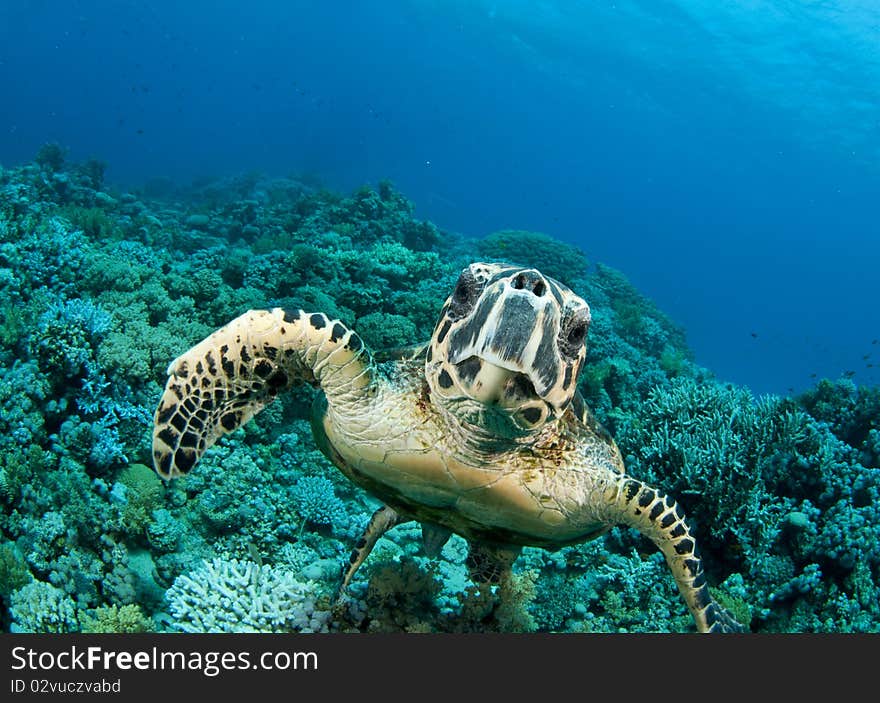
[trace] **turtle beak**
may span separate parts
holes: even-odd
[[[489,299],[485,309],[478,309],[469,325],[453,331],[449,362],[462,366],[466,376],[468,360],[475,357],[481,360],[486,368],[495,367],[491,386],[510,382],[505,373],[522,376],[536,396],[543,397],[554,385],[559,374],[558,351],[555,346],[558,333],[558,322],[549,301],[525,294],[515,289],[507,289],[494,299]]]
[[[514,375],[515,372],[490,363],[483,363],[470,388],[472,398],[486,405],[496,405],[504,397],[503,389]]]
[[[468,392],[471,398],[487,406],[499,406],[505,408],[518,407],[523,401],[539,398],[530,379],[515,368],[472,357],[457,366],[458,375],[462,382],[467,384]]]

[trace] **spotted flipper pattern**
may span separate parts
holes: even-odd
[[[154,416],[153,459],[156,471],[166,479],[186,474],[219,437],[240,427],[273,400],[278,393],[303,382],[319,386],[325,394],[329,405],[345,408],[367,399],[375,382],[370,354],[356,333],[337,320],[330,320],[325,314],[275,308],[247,312],[216,331],[169,364],[166,386]]]
[[[698,631],[710,633],[729,633],[747,631],[730,613],[713,599],[709,591],[695,541],[685,521],[684,513],[676,501],[644,483],[628,477],[622,477],[618,484],[611,490],[612,496],[610,503],[614,513],[611,518],[636,529],[653,541],[663,553],[672,572],[680,592],[694,618]]]
[[[469,548],[466,563],[470,577],[476,584],[498,584],[509,575],[513,564],[521,552],[521,547],[510,545],[496,545],[473,541],[469,541]]]
[[[369,555],[379,538],[402,520],[398,513],[388,506],[383,506],[374,512],[361,537],[350,556],[348,565],[343,568],[343,576],[341,584],[338,590],[338,595],[342,594],[350,583],[358,569]]]

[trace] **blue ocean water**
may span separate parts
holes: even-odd
[[[419,214],[446,228],[476,236],[507,227],[542,231],[581,246],[591,259],[617,267],[685,329],[698,361],[726,380],[746,384],[757,392],[803,391],[818,378],[850,375],[861,385],[880,381],[880,310],[877,305],[880,67],[880,6],[870,0],[713,2],[690,0],[597,2],[496,0],[388,0],[384,3],[277,1],[101,1],[5,0],[0,6],[0,164],[27,162],[47,140],[68,146],[72,160],[95,156],[108,162],[108,180],[136,185],[156,176],[186,182],[200,176],[256,170],[271,174],[311,172],[336,189],[389,178],[416,204]]]

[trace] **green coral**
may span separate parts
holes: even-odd
[[[705,526],[712,536],[726,543],[730,553],[756,555],[768,550],[776,536],[785,505],[769,492],[761,472],[785,428],[785,417],[772,399],[755,400],[748,390],[696,382],[690,378],[673,379],[672,388],[652,391],[642,407],[638,421],[623,425],[617,435],[622,447],[635,455],[638,465],[645,467],[645,478],[661,486],[684,503],[692,517]],[[800,435],[792,424],[786,441],[797,442]]]
[[[715,599],[722,607],[729,611],[735,620],[741,624],[749,631],[752,621],[752,608],[746,599],[741,597],[732,595],[718,589],[713,589],[712,591]]]
[[[371,632],[429,632],[437,629],[433,624],[437,617],[435,599],[442,587],[432,572],[422,568],[412,559],[404,558],[397,562],[386,562],[372,566],[365,600],[368,616],[367,630]]]
[[[115,220],[101,207],[81,207],[74,204],[62,209],[62,216],[66,217],[74,228],[81,230],[92,239],[101,240],[108,240],[115,231]]]
[[[144,531],[151,521],[153,512],[161,506],[164,493],[164,489],[160,479],[152,468],[140,463],[132,463],[123,468],[118,475],[118,482],[125,487],[125,502],[122,509],[123,525],[132,533],[139,536],[144,536]]]
[[[42,144],[37,153],[33,161],[43,169],[52,173],[60,171],[64,167],[68,149],[55,142]]]
[[[416,326],[408,317],[391,313],[373,312],[358,319],[356,326],[357,332],[372,349],[388,349],[406,346],[418,341]]]
[[[10,594],[28,583],[32,578],[23,557],[12,543],[2,543],[0,547],[0,597],[7,598]]]
[[[519,633],[532,632],[538,629],[538,624],[530,609],[536,595],[536,585],[540,574],[534,570],[527,570],[520,573],[508,572],[504,574],[497,586],[469,584],[459,595],[459,609],[446,625],[452,632],[467,631],[483,632],[488,631]]]
[[[114,605],[97,607],[92,614],[86,614],[81,617],[83,633],[103,633],[128,634],[149,632],[153,630],[152,622],[145,616],[140,606],[136,604],[118,606]]]
[[[485,259],[529,266],[539,265],[542,272],[571,287],[577,287],[588,271],[589,263],[583,250],[542,233],[518,230],[503,230],[490,234],[476,243],[477,252]]]

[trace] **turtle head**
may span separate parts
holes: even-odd
[[[426,357],[426,377],[434,400],[467,425],[478,427],[495,436],[511,438],[531,434],[562,414],[573,398],[586,351],[585,340],[591,317],[588,304],[565,286],[535,269],[492,263],[474,263],[463,270],[450,297],[445,302]]]

